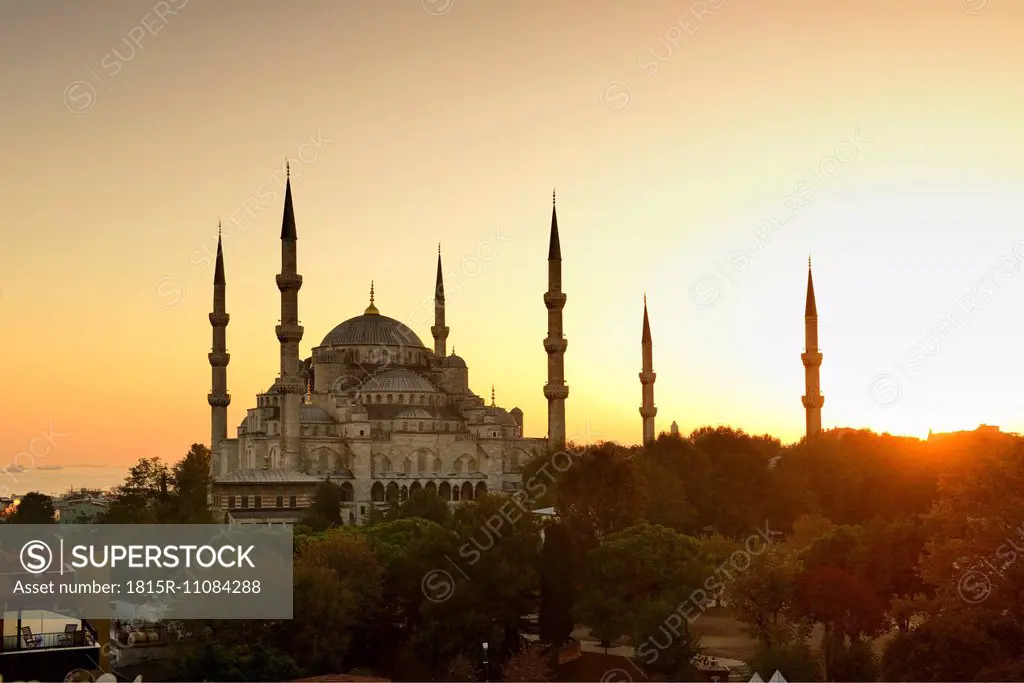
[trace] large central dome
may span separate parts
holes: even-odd
[[[368,313],[347,320],[339,324],[324,337],[321,346],[371,345],[400,346],[410,348],[425,348],[419,338],[409,327],[397,320],[377,313]]]

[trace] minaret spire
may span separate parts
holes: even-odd
[[[221,228],[219,222],[214,282],[213,309],[209,316],[212,329],[212,349],[208,356],[212,371],[212,384],[208,402],[211,407],[211,450],[213,454],[211,461],[211,476],[224,473],[226,462],[219,452],[220,442],[227,438],[227,409],[231,401],[227,389],[226,368],[229,363],[230,357],[226,350],[226,328],[229,322],[229,316],[226,311],[226,289]]]
[[[544,387],[544,395],[548,401],[548,436],[550,445],[554,448],[564,447],[566,440],[565,401],[570,391],[564,380],[564,354],[567,347],[567,341],[563,334],[562,313],[567,297],[562,291],[561,270],[561,257],[554,190],[548,260],[548,290],[544,295],[544,302],[548,312],[548,333],[544,341],[544,347],[548,357],[548,369],[547,382]]]
[[[806,434],[808,441],[821,432],[821,409],[825,400],[820,390],[820,367],[823,357],[818,348],[818,320],[811,265],[810,255],[808,261],[808,273],[805,312],[805,352],[800,356],[805,369],[805,394],[802,399],[806,414]]]
[[[374,302],[375,298],[374,287],[374,281],[371,280],[370,297],[369,301],[369,305],[364,312],[364,315],[378,315],[379,311]]]
[[[276,280],[281,296],[280,324],[275,327],[280,346],[280,375],[274,390],[281,395],[280,408],[280,442],[283,468],[299,470],[301,443],[299,420],[303,396],[306,392],[306,385],[300,374],[299,343],[303,336],[303,327],[299,325],[298,310],[298,294],[303,280],[297,271],[297,236],[290,180],[290,167],[286,159],[286,184],[281,237],[281,273],[277,275]]]
[[[449,328],[445,323],[445,301],[441,255],[441,246],[439,242],[435,286],[435,319],[434,324],[431,328],[431,332],[434,339],[434,352],[437,357],[442,358],[446,356],[446,341],[449,334]]]
[[[652,341],[645,292],[644,299],[644,308],[642,332],[642,370],[639,375],[642,388],[642,404],[639,410],[642,417],[642,424],[643,444],[647,445],[655,441],[655,418],[657,411],[654,402],[654,386],[656,375],[653,370],[653,360]]]
[[[496,407],[495,396],[495,388],[493,384],[492,383],[491,398],[491,407]]]

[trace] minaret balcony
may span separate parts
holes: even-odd
[[[228,365],[230,360],[230,354],[223,352],[212,352],[208,354],[209,364],[214,367],[224,367]]]
[[[278,379],[275,383],[275,387],[276,393],[283,394],[306,394],[308,385],[299,378],[285,377]]]
[[[296,273],[284,273],[276,275],[276,282],[278,287],[281,292],[292,291],[296,291],[301,288],[303,281],[302,276]]]
[[[568,296],[564,293],[556,292],[545,292],[543,296],[544,303],[549,310],[561,310],[565,305]]]
[[[823,406],[825,397],[821,394],[814,396],[802,396],[802,402],[804,407],[810,409],[819,409]]]
[[[564,338],[552,338],[548,337],[543,340],[544,348],[548,355],[557,354],[565,353],[567,346],[567,340]]]
[[[302,326],[295,324],[278,324],[275,329],[278,340],[282,343],[296,343],[302,340],[304,329]]]
[[[213,327],[226,327],[229,322],[230,318],[229,314],[214,312],[209,314],[209,321]]]
[[[809,352],[805,352],[801,354],[801,359],[804,365],[808,367],[813,367],[820,366],[824,356],[818,351],[811,351]]]
[[[642,384],[653,384],[656,379],[656,375],[653,371],[649,372],[644,371],[639,374],[639,379]]]
[[[549,400],[566,399],[569,393],[569,387],[564,384],[549,384],[551,383],[545,385],[543,390],[545,398]]]
[[[642,406],[639,408],[639,412],[642,417],[646,419],[656,417],[658,411],[657,407],[651,406],[652,407]]]
[[[212,393],[208,395],[208,403],[213,407],[220,407],[225,408],[229,406],[231,402],[231,398],[230,394],[226,394],[216,395]]]
[[[448,337],[450,328],[446,326],[431,326],[431,333],[433,338],[441,338],[445,339]]]

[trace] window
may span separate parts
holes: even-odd
[[[296,496],[290,496],[289,499],[289,507],[291,508],[295,508],[296,506],[297,501],[296,500]]]
[[[234,509],[235,507],[235,496],[232,495],[227,497],[227,505],[229,509]]]
[[[398,397],[398,403],[403,404],[405,399],[404,394],[400,394]]]
[[[402,425],[402,431],[408,431],[408,424],[407,422],[403,422]]]
[[[393,395],[389,394],[387,396],[387,403],[389,403],[389,404],[393,402]]]
[[[249,500],[247,495],[243,495],[242,497],[241,495],[241,508],[246,510],[249,506],[248,505]]]
[[[258,496],[254,496],[254,503],[253,507],[256,508],[260,508],[262,507],[262,503],[261,496],[257,495]]]
[[[424,423],[422,421],[418,423],[418,431],[422,432],[423,430]]]
[[[360,429],[362,430],[359,430],[359,436],[364,436],[364,430]]]
[[[283,496],[277,496],[276,499],[276,508],[282,508],[284,507],[283,502]]]

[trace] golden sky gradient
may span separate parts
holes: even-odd
[[[381,312],[410,324],[428,346],[436,244],[443,243],[450,346],[468,361],[473,390],[524,411],[527,436],[544,436],[546,258],[552,186],[557,186],[564,278],[568,434],[635,443],[639,438],[642,295],[649,294],[659,428],[727,424],[793,441],[803,434],[803,315],[807,255],[813,254],[822,353],[823,424],[915,434],[992,424],[1024,432],[1024,275],[1024,135],[1024,40],[1024,5],[1006,0],[839,0],[580,2],[416,0],[388,3],[151,0],[99,3],[6,3],[0,24],[3,92],[0,126],[5,132],[0,308],[5,333],[0,461],[26,451],[32,438],[52,428],[63,435],[46,461],[127,464],[142,456],[181,457],[191,442],[208,440],[212,283],[217,220],[225,221],[230,393],[229,436],[276,374],[282,163],[290,157],[297,217],[303,357],[337,323],[364,311],[372,278]]]

